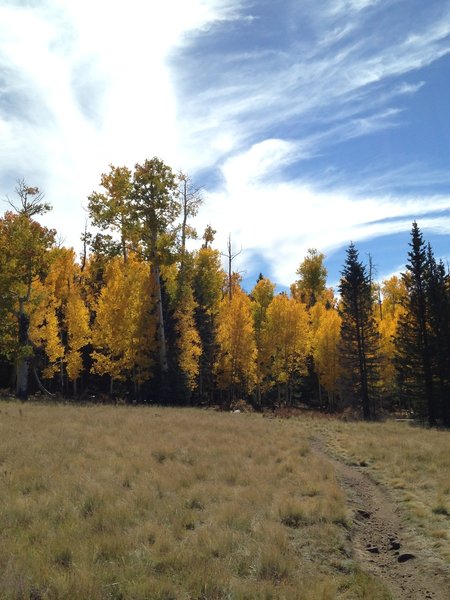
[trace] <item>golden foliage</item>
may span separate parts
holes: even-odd
[[[195,306],[191,288],[187,285],[183,295],[180,300],[175,313],[176,325],[176,329],[178,334],[177,343],[179,354],[179,365],[186,379],[187,388],[192,391],[196,388],[199,371],[199,362],[202,351],[200,337],[195,325],[193,313]]]
[[[114,380],[124,380],[131,376],[137,385],[148,379],[153,362],[152,355],[155,348],[155,337],[156,325],[153,310],[154,306],[153,289],[148,265],[139,261],[131,253],[126,263],[116,257],[109,262],[105,274],[105,284],[96,303],[96,317],[92,334],[93,343],[95,350],[92,355],[94,361],[92,372],[102,375],[107,374]]]
[[[219,389],[230,389],[233,396],[233,389],[250,392],[255,384],[255,370],[256,348],[254,336],[254,326],[250,298],[239,288],[235,288],[231,301],[227,297],[222,300],[219,307],[219,322],[217,336],[217,340],[219,348],[219,355],[215,367],[218,379]]]
[[[309,350],[309,319],[306,305],[284,294],[280,294],[273,299],[267,310],[267,321],[265,329],[265,359],[269,364],[273,380],[279,384],[290,384],[295,373],[304,373],[306,368],[305,360]]]
[[[313,346],[313,354],[316,370],[319,376],[320,383],[329,394],[333,394],[337,392],[338,382],[340,374],[339,359],[339,353],[338,349],[340,337],[341,318],[336,310],[332,309],[327,310],[323,309],[318,320]]]
[[[72,249],[56,248],[49,253],[50,264],[48,273],[43,284],[38,281],[33,282],[33,296],[36,306],[31,316],[30,331],[30,339],[38,346],[44,348],[48,362],[43,372],[45,378],[51,378],[61,367],[65,368],[69,380],[74,381],[80,376],[83,369],[81,350],[90,342],[89,312],[82,298],[79,267],[75,261],[75,254]]]

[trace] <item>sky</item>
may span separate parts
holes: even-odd
[[[88,194],[99,188],[101,174],[108,171],[108,164],[132,166],[156,155],[176,170],[183,169],[202,190],[204,203],[194,223],[200,234],[209,223],[217,231],[215,246],[225,253],[227,236],[238,253],[233,266],[242,273],[246,287],[251,288],[260,272],[283,288],[297,279],[296,270],[310,247],[325,253],[330,285],[336,285],[349,243],[354,241],[364,262],[371,256],[379,281],[405,268],[412,220],[416,220],[438,257],[450,260],[450,0],[196,0],[0,0],[0,199],[13,198],[18,178],[40,188],[54,208],[42,222],[57,229],[63,244],[80,249],[79,238],[85,226]]]

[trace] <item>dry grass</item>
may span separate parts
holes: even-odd
[[[326,600],[336,598],[389,598],[373,579],[359,572],[348,555],[347,509],[330,465],[309,451],[308,432],[299,421],[266,420],[257,415],[221,414],[210,411],[153,408],[53,406],[1,402],[0,407],[0,599],[199,599],[267,599]],[[435,514],[438,521],[445,517]]]
[[[450,432],[420,428],[405,422],[390,421],[383,423],[345,423],[330,419],[331,420],[316,420],[310,425],[320,432],[333,452],[350,463],[365,466],[374,478],[386,484],[403,508],[411,526],[421,535],[425,543],[439,553],[446,562],[450,563]]]

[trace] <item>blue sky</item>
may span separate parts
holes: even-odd
[[[415,218],[440,257],[450,258],[450,0],[185,0],[109,2],[105,0],[0,1],[0,195],[13,194],[15,180],[20,177],[42,188],[55,208],[45,221],[58,229],[66,244],[79,248],[79,235],[84,228],[86,199],[110,164],[131,166],[157,154],[175,169],[186,170],[204,191],[205,202],[195,223],[200,233],[209,222],[217,231],[216,246],[224,251],[229,233],[236,249],[244,249],[235,263],[250,287],[261,271],[281,286],[287,286],[296,278],[295,271],[310,246],[326,253],[331,285],[336,283],[349,241],[355,242],[363,259],[371,253],[380,280],[404,267],[411,223]]]

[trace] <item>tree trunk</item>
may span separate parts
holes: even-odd
[[[162,299],[160,275],[159,265],[155,262],[152,266],[155,287],[156,303],[157,329],[157,334],[159,354],[160,364],[161,371],[163,375],[167,374],[168,370],[167,349],[165,332]]]
[[[17,365],[16,390],[16,396],[23,401],[28,399],[28,387],[29,365],[29,357],[25,354],[25,349],[28,343],[29,325],[29,318],[24,311],[24,303],[21,299],[19,302],[19,329],[18,334],[19,350],[20,354]]]
[[[29,364],[28,357],[23,357],[19,359],[17,367],[16,392],[16,397],[24,401],[28,399],[28,384]]]

